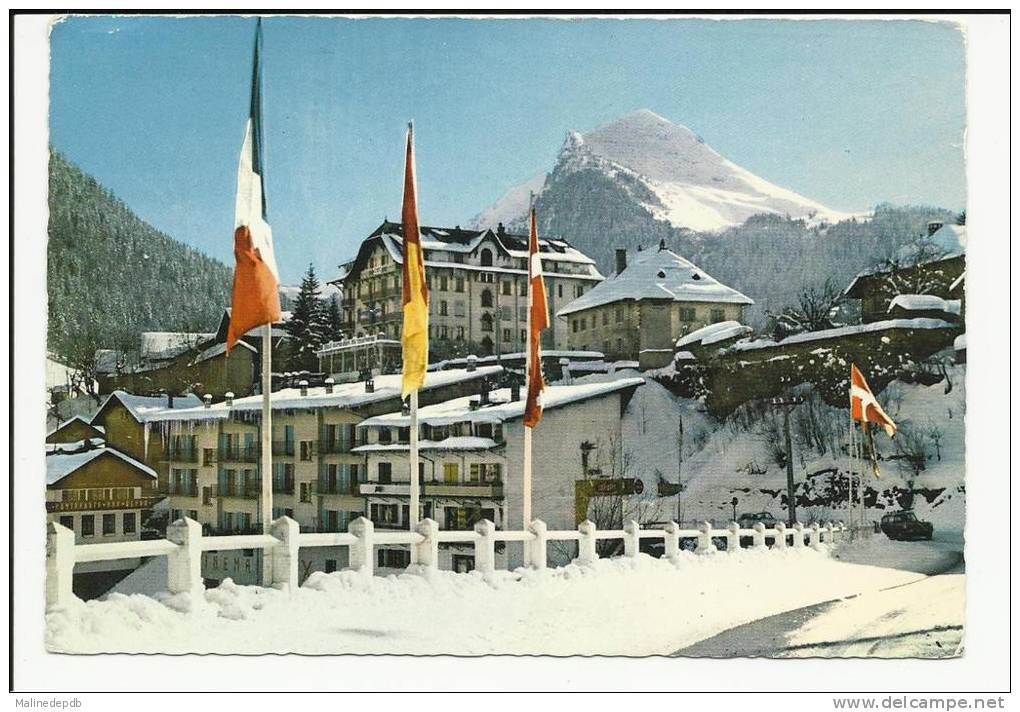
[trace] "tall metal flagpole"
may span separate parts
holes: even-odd
[[[271,372],[272,324],[266,323],[264,327],[262,339],[262,418],[261,441],[261,504],[262,526],[263,533],[268,534],[272,517],[272,440],[271,395]],[[270,558],[264,555],[265,560]]]
[[[410,497],[409,528],[411,532],[416,531],[419,521],[419,504],[420,490],[419,467],[418,418],[418,390],[416,389],[409,394],[410,406],[409,448],[410,452]],[[415,547],[411,546],[411,561],[415,564]]]
[[[524,460],[522,490],[522,528],[524,532],[528,530],[532,520],[532,428],[525,424],[524,431]],[[532,260],[530,254],[530,234],[529,236],[528,285],[528,303],[526,325],[528,337],[528,343],[525,356],[525,394],[530,393],[531,362],[532,316],[532,308],[534,296],[534,286],[531,282],[532,276]],[[534,211],[534,192],[530,192],[529,201],[530,210]],[[525,566],[529,564],[528,558],[529,548],[524,546],[524,560]]]

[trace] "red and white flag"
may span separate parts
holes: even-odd
[[[523,420],[526,427],[533,428],[542,418],[542,394],[545,388],[545,383],[542,371],[540,342],[541,332],[549,326],[548,308],[538,241],[535,211],[532,207],[530,215],[529,258],[529,297],[527,363],[526,367],[527,397]]]
[[[260,58],[262,38],[261,23],[259,18],[256,29],[250,110],[241,151],[238,171],[235,216],[234,249],[236,262],[232,295],[232,306],[226,344],[228,351],[245,333],[258,326],[279,321],[281,317],[278,273],[274,253],[271,229],[267,221],[266,202],[264,190],[264,149],[261,116],[261,71]]]
[[[878,402],[867,383],[863,375],[855,365],[851,364],[851,373],[850,399],[851,407],[851,419],[865,423],[875,423],[883,427],[887,433],[891,437],[895,434],[897,427],[893,420],[887,415]]]

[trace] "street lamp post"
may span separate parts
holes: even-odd
[[[784,430],[786,453],[788,508],[788,523],[791,527],[796,521],[795,484],[794,480],[792,443],[789,418],[790,411],[798,405],[804,403],[804,398],[799,396],[793,396],[784,398],[780,397],[771,399],[771,404],[782,407],[784,415]]]

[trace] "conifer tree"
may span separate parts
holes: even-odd
[[[330,300],[325,310],[325,320],[324,341],[338,341],[344,337],[342,326],[342,317],[338,299],[335,294]]]
[[[316,352],[323,343],[325,328],[325,309],[319,297],[320,284],[315,274],[314,266],[310,264],[308,270],[302,280],[291,315],[286,327],[293,341],[290,351],[291,356],[289,365],[291,370],[318,371],[318,362]]]

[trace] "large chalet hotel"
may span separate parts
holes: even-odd
[[[510,234],[500,224],[496,229],[470,230],[455,228],[421,227],[421,238],[430,293],[430,333],[433,358],[459,354],[457,345],[482,357],[524,350],[527,322],[527,235]],[[333,282],[343,290],[342,309],[345,331],[352,336],[383,336],[399,340],[401,324],[402,225],[385,221],[361,245],[355,260],[341,266],[343,275]],[[540,239],[540,248],[551,314],[585,293],[603,279],[592,259],[561,239]],[[554,322],[542,336],[545,348],[566,348],[566,324]]]

